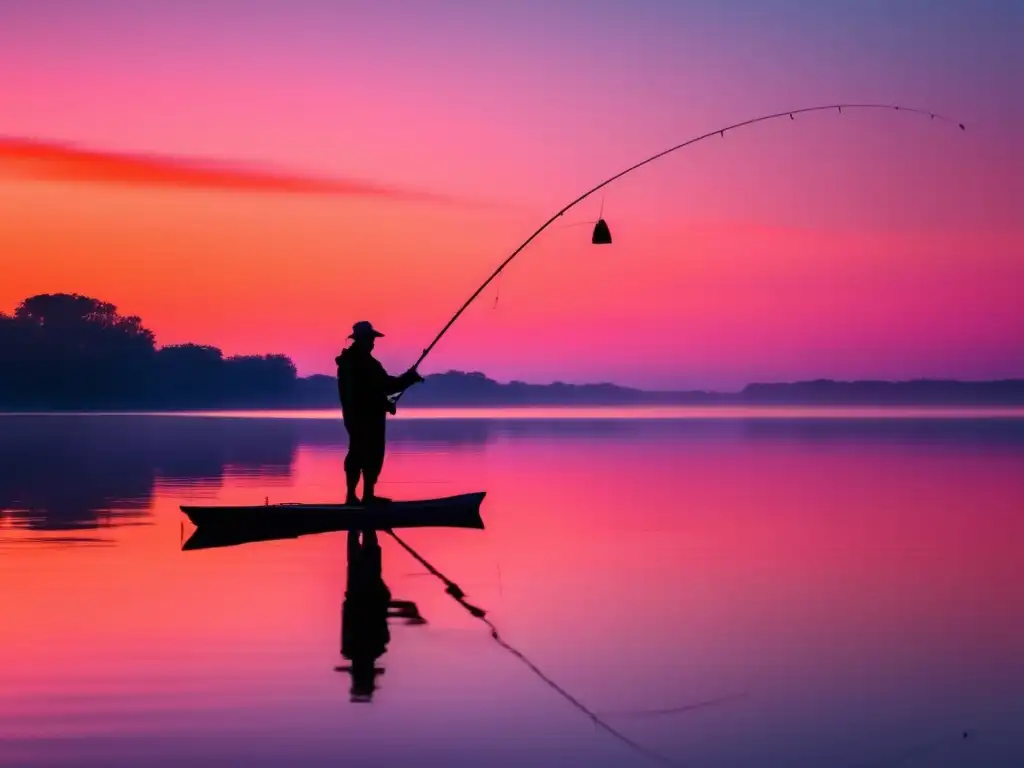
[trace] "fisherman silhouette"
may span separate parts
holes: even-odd
[[[339,395],[345,426],[349,436],[349,449],[345,459],[347,490],[346,504],[359,504],[356,491],[361,475],[363,480],[363,504],[389,501],[376,495],[374,491],[384,460],[386,436],[386,419],[388,413],[395,414],[395,405],[388,398],[423,380],[414,367],[397,377],[389,375],[379,361],[372,356],[375,339],[384,336],[367,321],[361,321],[354,324],[350,338],[354,342],[336,357]]]
[[[386,652],[390,637],[387,619],[391,617],[406,617],[408,624],[426,624],[416,605],[410,601],[393,601],[391,593],[382,578],[381,548],[374,531],[364,531],[360,542],[360,531],[350,531],[348,535],[347,585],[342,610],[341,652],[351,665],[336,667],[336,671],[350,672],[352,679],[350,694],[352,702],[371,702],[376,688],[376,678],[385,671],[376,665],[376,660]]]

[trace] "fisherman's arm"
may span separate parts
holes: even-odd
[[[413,367],[399,376],[393,376],[387,373],[382,365],[379,369],[380,385],[384,391],[385,395],[389,396],[403,391],[413,385],[424,380]]]

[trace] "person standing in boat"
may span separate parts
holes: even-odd
[[[363,481],[363,505],[388,500],[375,494],[375,486],[383,464],[385,452],[387,413],[395,414],[395,406],[388,398],[423,380],[414,367],[397,377],[389,375],[383,366],[372,354],[376,339],[383,336],[368,320],[355,323],[351,334],[352,344],[336,357],[338,390],[345,425],[349,438],[349,449],[344,463],[347,486],[346,504],[359,504],[356,491],[361,476]]]

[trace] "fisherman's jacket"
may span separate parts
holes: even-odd
[[[413,384],[415,374],[411,371],[396,377],[388,374],[381,363],[367,351],[352,345],[336,357],[338,393],[346,426],[358,426],[383,425],[388,411],[388,396],[402,391]]]

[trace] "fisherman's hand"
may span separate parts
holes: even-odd
[[[418,372],[414,366],[408,370],[405,374],[408,378],[410,382],[410,386],[414,384],[424,382],[425,380]]]

